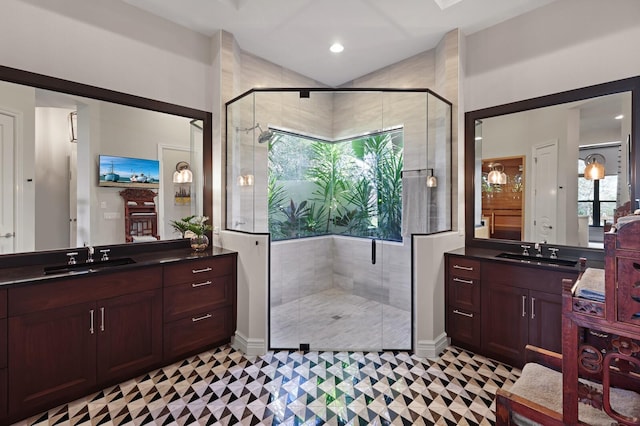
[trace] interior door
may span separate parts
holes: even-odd
[[[533,194],[534,215],[533,220],[533,236],[532,240],[537,242],[546,241],[557,241],[556,237],[557,229],[557,142],[552,142],[534,147],[533,179],[534,179]]]
[[[0,254],[14,253],[15,249],[15,238],[14,215],[13,208],[14,204],[14,146],[15,142],[14,131],[14,117],[0,113],[0,163],[1,167],[0,174],[0,198],[1,202],[0,209]]]

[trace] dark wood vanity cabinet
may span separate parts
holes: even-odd
[[[164,357],[167,361],[177,359],[186,355],[198,352],[209,346],[228,340],[235,333],[236,265],[236,254],[190,261],[164,267]]]
[[[176,259],[173,254],[166,255],[170,262],[151,262],[126,269],[37,279],[0,288],[0,424],[22,419],[193,354],[229,341],[235,332],[236,320],[236,253],[226,251],[219,255],[195,257],[190,251],[187,259]]]
[[[525,345],[530,344],[561,353],[561,283],[564,278],[577,279],[578,271],[553,270],[498,261],[446,254],[446,282],[445,295],[447,308],[446,319],[446,331],[453,344],[517,367],[524,365]]]
[[[485,355],[518,367],[524,365],[526,343],[561,353],[561,288],[562,280],[566,278],[576,280],[578,273],[567,271],[555,271],[541,268],[515,265],[504,262],[485,262],[482,275],[482,300],[483,324],[482,350]]]
[[[479,350],[481,341],[481,315],[480,291],[481,261],[460,256],[446,256],[445,260],[447,273],[445,290],[446,306],[446,315],[445,319],[447,332],[453,343],[473,350]]]
[[[9,351],[9,410],[12,417],[50,407],[54,404],[81,396],[97,385],[111,383],[130,377],[159,364],[162,358],[162,268],[158,266],[85,278],[77,278],[11,288],[7,291],[10,301],[8,325]]]

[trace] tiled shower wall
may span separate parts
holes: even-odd
[[[371,247],[371,240],[367,239],[342,236],[324,236],[271,243],[271,306],[276,306],[335,287],[356,295],[407,311],[411,310],[411,251],[410,244],[377,241],[377,260],[375,265],[372,264]]]

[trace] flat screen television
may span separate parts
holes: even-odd
[[[99,186],[108,187],[153,188],[159,188],[160,178],[160,165],[158,160],[154,160],[104,155],[99,155]]]

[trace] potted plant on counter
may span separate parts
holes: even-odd
[[[203,251],[209,246],[209,240],[206,233],[212,230],[212,227],[206,223],[209,217],[192,215],[178,220],[170,221],[171,226],[185,238],[190,238],[191,247],[195,252]]]

